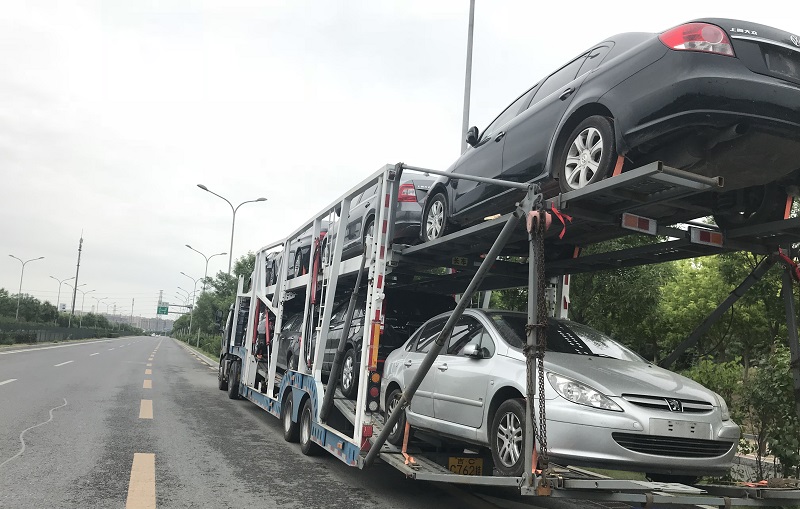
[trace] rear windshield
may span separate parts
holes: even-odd
[[[602,333],[582,324],[569,321],[562,321],[549,319],[547,330],[547,351],[553,352],[614,358],[622,360],[644,362],[640,356]],[[513,348],[522,349],[527,342],[525,331],[527,319],[526,315],[505,313],[488,313],[498,331]]]

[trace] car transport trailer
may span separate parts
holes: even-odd
[[[475,291],[517,287],[528,287],[528,391],[527,403],[543,390],[541,342],[535,343],[536,330],[549,312],[564,316],[568,308],[568,274],[623,267],[743,250],[770,256],[770,260],[788,263],[778,250],[800,241],[800,219],[791,219],[724,232],[693,220],[710,214],[710,207],[695,198],[723,187],[722,180],[698,176],[656,162],[546,200],[536,185],[492,180],[493,184],[518,189],[520,199],[514,212],[416,246],[392,245],[394,216],[400,177],[405,170],[440,175],[445,173],[401,164],[385,166],[298,227],[291,235],[258,250],[251,279],[239,278],[237,297],[226,322],[219,368],[219,386],[233,398],[245,398],[282,420],[285,439],[299,442],[304,455],[327,451],[352,467],[368,468],[378,457],[413,479],[463,484],[517,487],[525,495],[645,504],[702,504],[710,507],[800,505],[800,489],[756,488],[612,480],[583,471],[547,465],[544,397],[538,409],[526,404],[525,473],[519,477],[496,476],[475,445],[453,444],[426,431],[419,440],[396,447],[386,443],[387,436],[400,417]],[[444,294],[460,294],[456,308],[393,412],[385,417],[380,413],[380,380],[378,350],[386,320],[385,296],[393,288]],[[342,332],[328,373],[322,372],[334,304],[350,298],[343,329],[347,332],[355,314],[354,301],[366,279],[366,307],[358,312],[364,322],[363,341],[355,374],[359,383],[355,400],[344,399],[337,388],[347,334]],[[347,228],[346,219],[353,200],[377,183],[382,199],[376,210],[374,237],[364,236],[365,254],[342,261],[342,248]],[[638,232],[668,238],[645,246],[585,257],[571,257],[575,247],[620,237]],[[289,278],[291,244],[308,230],[312,232],[312,249],[306,274]],[[794,365],[795,389],[800,394],[797,341],[789,265],[783,283]],[[282,344],[281,325],[288,309],[302,313],[301,335],[295,349]],[[268,355],[257,358],[257,332],[262,313],[266,339],[272,344]],[[332,246],[323,250],[323,223],[338,229]],[[272,283],[268,268],[277,253],[282,253],[277,281]],[[299,363],[279,368],[279,356],[295,350]],[[489,179],[448,173],[450,177],[482,182]],[[534,464],[533,438],[539,445],[539,463]],[[497,256],[528,258],[525,264]],[[546,294],[554,301],[548,312]]]

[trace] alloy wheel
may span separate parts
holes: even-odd
[[[439,237],[442,230],[444,219],[444,205],[441,201],[437,200],[432,203],[427,215],[426,226],[426,234],[429,239],[435,239]]]
[[[520,421],[514,413],[508,412],[502,418],[498,427],[496,439],[498,455],[503,464],[507,467],[512,467],[518,460],[522,452],[523,431]]]
[[[352,356],[346,356],[342,370],[342,388],[345,392],[349,391],[353,383],[354,369],[353,359]]]
[[[603,139],[599,130],[593,127],[588,127],[579,133],[572,143],[567,154],[565,167],[566,183],[573,189],[581,189],[589,183],[598,171],[603,153]]]

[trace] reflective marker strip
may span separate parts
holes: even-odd
[[[126,509],[156,509],[155,481],[155,455],[146,453],[135,453],[132,466],[126,505]]]
[[[17,380],[18,379],[9,379],[2,382],[0,382],[0,386],[11,383]]]
[[[153,419],[153,411],[152,400],[141,400],[139,419]]]
[[[54,365],[54,367],[57,367],[62,366],[73,362],[75,361],[71,360],[58,364]]]

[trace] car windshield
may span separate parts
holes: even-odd
[[[547,333],[547,351],[553,352],[606,357],[622,360],[644,362],[640,356],[602,333],[587,326],[575,322],[550,319],[548,323]],[[523,314],[494,312],[488,314],[497,330],[510,346],[521,350],[526,342],[525,326],[528,318]]]

